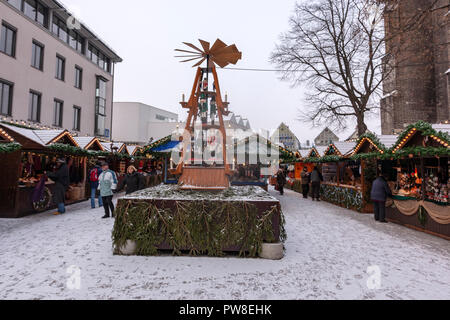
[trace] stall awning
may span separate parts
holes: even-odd
[[[170,141],[166,143],[159,146],[150,150],[153,152],[156,152],[167,153],[171,152],[181,143],[178,141]]]

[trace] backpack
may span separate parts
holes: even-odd
[[[90,182],[98,182],[98,168],[95,168],[91,170],[90,175]]]

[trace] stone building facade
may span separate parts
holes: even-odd
[[[393,68],[384,81],[383,85],[384,95],[381,101],[381,111],[382,133],[386,135],[400,131],[410,124],[422,120],[432,123],[448,121],[450,111],[448,98],[450,86],[449,53],[449,38],[450,0],[438,0],[431,9],[427,11],[432,1],[428,0],[404,0],[392,2],[387,7],[385,21],[387,44],[387,52],[393,54],[393,59],[388,60]],[[406,32],[406,26],[416,19],[421,22]],[[419,12],[428,12],[423,15]]]
[[[315,146],[329,146],[331,143],[340,141],[339,140],[339,137],[330,129],[327,127],[315,138],[314,143]]]

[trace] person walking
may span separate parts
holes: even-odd
[[[123,180],[122,180],[117,189],[117,192],[120,192],[126,185],[126,193],[127,195],[135,192],[144,188],[144,179],[143,177],[137,170],[134,166],[129,166],[127,170],[127,174]]]
[[[98,190],[100,190],[100,195],[102,199],[105,215],[101,218],[105,219],[110,217],[110,210],[111,212],[111,216],[114,217],[114,210],[115,210],[113,202],[113,190],[115,190],[117,186],[117,179],[116,175],[114,171],[110,170],[107,161],[102,164],[102,172],[99,177],[99,181]]]
[[[278,189],[280,193],[280,195],[284,195],[284,187],[286,183],[286,176],[284,174],[282,169],[280,169],[277,174],[277,181]]]
[[[388,223],[385,219],[385,214],[386,202],[388,197],[392,198],[392,192],[390,189],[386,179],[384,175],[379,175],[372,185],[371,194],[371,199],[374,204],[374,217],[376,221],[383,223]]]
[[[301,173],[302,190],[303,198],[306,199],[308,198],[309,189],[310,179],[310,175],[307,168],[308,167],[304,167],[302,172]]]
[[[101,164],[100,162],[97,162],[94,168],[90,170],[89,176],[89,180],[91,191],[91,208],[95,210],[95,200],[98,187],[99,183],[99,177],[102,173]],[[98,202],[99,208],[103,206],[102,198],[100,195],[98,198]]]
[[[54,172],[47,173],[48,178],[49,178],[55,182],[55,185],[53,193],[55,203],[57,204],[58,210],[54,215],[58,215],[66,213],[65,204],[65,194],[69,187],[70,183],[69,174],[69,170],[67,165],[65,159],[57,159],[57,170]]]
[[[323,180],[323,177],[317,166],[313,168],[313,170],[310,177],[312,190],[312,198],[313,202],[315,200],[320,201],[320,185]]]

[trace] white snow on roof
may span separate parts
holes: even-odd
[[[378,137],[381,143],[388,149],[389,149],[394,146],[398,139],[398,136],[394,135],[379,135]]]
[[[312,149],[303,149],[298,151],[301,157],[303,158],[307,157],[311,150]]]
[[[317,146],[315,147],[318,152],[320,157],[323,157],[328,148],[328,146]]]
[[[63,130],[34,130],[35,135],[37,135],[45,145],[46,145],[51,142],[51,141],[65,131]]]
[[[346,155],[353,151],[355,147],[355,142],[334,142],[333,144],[339,151],[342,155]]]
[[[15,132],[28,139],[34,142],[39,144],[44,145],[44,143],[34,132],[34,130],[30,129],[22,128],[15,126],[2,123],[1,126],[3,126],[8,129]]]
[[[128,152],[129,150],[130,155],[134,155],[132,154],[134,153],[136,149],[140,148],[140,146],[134,145],[128,145],[127,148]]]
[[[109,142],[101,142],[101,144],[105,150],[106,151],[111,152],[111,143]],[[112,148],[117,147],[117,150],[120,150],[124,144],[125,143],[113,143],[113,144]]]
[[[74,137],[75,142],[76,141],[80,148],[85,149],[88,144],[92,142],[95,138],[96,137]]]

